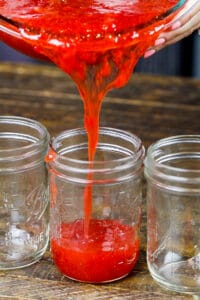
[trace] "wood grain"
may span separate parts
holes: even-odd
[[[188,78],[166,77],[138,74],[134,74],[126,87],[110,92],[104,100],[101,115],[101,125],[119,128],[133,132],[141,138],[146,148],[152,143],[161,138],[168,136],[180,134],[200,134],[200,81]],[[95,300],[107,299],[140,300],[170,300],[193,299],[192,296],[168,292],[160,288],[153,280],[148,271],[146,263],[146,219],[145,188],[144,184],[141,256],[133,272],[126,278],[114,283],[100,285],[85,284],[72,281],[62,276],[51,261],[50,251],[46,252],[43,258],[37,263],[27,268],[10,271],[0,271],[0,299],[38,300],[42,299]],[[63,130],[83,126],[83,105],[73,81],[54,66],[38,65],[28,65],[0,63],[0,115],[14,115],[23,116],[35,119],[43,123],[47,128],[52,136]]]

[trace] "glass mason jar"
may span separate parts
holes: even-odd
[[[88,162],[88,146],[87,135],[84,129],[77,129],[65,131],[53,139],[50,152],[48,157],[49,163],[50,185],[50,236],[52,257],[59,270],[67,277],[78,281],[95,283],[102,282],[107,282],[119,279],[131,272],[138,258],[139,252],[139,234],[141,215],[141,176],[143,169],[144,148],[139,138],[130,133],[111,128],[99,128],[99,140],[96,151],[95,160]]]
[[[153,278],[164,287],[179,292],[190,293],[195,295],[200,293],[200,135],[184,135],[182,136],[176,136],[163,139],[150,146],[147,152],[147,157],[145,161],[145,175],[147,179],[148,231],[147,254],[148,267]]]
[[[47,182],[48,178],[44,161],[44,157],[47,151],[49,140],[49,135],[44,126],[37,122],[27,118],[7,116],[0,116],[0,211],[0,270],[18,268],[27,266],[39,260],[45,251],[48,244],[49,227]]]

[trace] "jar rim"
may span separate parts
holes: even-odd
[[[200,177],[200,135],[178,135],[161,139],[156,142],[150,146],[147,150],[147,155],[144,161],[144,169],[145,177],[149,180],[153,182],[158,186],[171,190],[183,192],[199,192]],[[196,163],[196,159],[199,163]],[[193,146],[196,145],[196,148]]]
[[[198,142],[199,146],[200,147],[200,135],[196,135],[190,134],[192,135],[180,135],[172,136],[161,139],[157,141],[148,147],[147,151],[147,155],[145,160],[145,164],[146,166],[150,165],[154,167],[154,168],[159,167],[157,168],[162,167],[172,171],[181,171],[185,173],[188,172],[194,172],[198,173],[200,170],[196,170],[187,168],[182,168],[169,165],[167,165],[162,161],[161,160],[157,161],[155,158],[156,154],[164,154],[162,150],[161,149],[159,153],[159,148],[165,146],[169,144],[171,145],[184,142]],[[199,156],[200,154],[200,148],[199,149]]]
[[[129,153],[128,158],[132,158],[136,157],[137,152],[138,153],[140,154],[139,158],[137,155],[137,159],[145,157],[144,156],[144,147],[143,147],[141,139],[137,136],[133,134],[130,132],[119,129],[108,127],[100,127],[99,130],[99,135],[103,133],[109,133],[109,135],[116,134],[121,137],[124,136],[124,137],[128,137],[132,139],[132,144],[134,144],[135,148],[134,152],[129,151]],[[59,153],[55,148],[56,144],[59,144],[58,139],[64,137],[62,138],[70,137],[76,135],[83,134],[83,135],[87,134],[86,130],[83,128],[76,128],[69,130],[65,130],[55,137],[52,138],[50,145],[52,148],[54,152],[56,157],[60,158],[64,161],[68,161],[77,162],[87,165],[91,162],[90,161],[73,158],[66,157]],[[123,161],[127,159],[127,157],[122,157],[110,161]],[[99,161],[95,161],[95,163],[100,165],[103,162]],[[133,143],[134,140],[135,143]]]
[[[102,173],[105,179],[105,176],[110,178],[111,174],[116,178],[120,176],[126,178],[140,173],[143,168],[143,161],[145,153],[145,150],[139,137],[129,132],[109,127],[99,127],[99,133],[103,138],[106,132],[108,138],[113,134],[114,139],[117,138],[125,141],[125,146],[129,145],[133,147],[127,151],[126,147],[123,148],[122,145],[115,145],[109,140],[108,144],[100,141],[97,146],[97,151],[102,150],[109,155],[109,151],[115,155],[120,155],[116,159],[111,159],[88,161],[87,159],[83,160],[67,156],[69,155],[63,156],[58,149],[60,147],[65,149],[62,143],[62,137],[65,142],[66,136],[74,142],[74,135],[83,135],[84,143],[80,143],[79,139],[77,144],[75,143],[75,147],[71,147],[72,153],[72,157],[75,152],[77,148],[87,154],[88,149],[87,138],[87,131],[83,128],[78,128],[64,131],[54,138],[53,138],[49,148],[52,150],[52,159],[47,158],[48,165],[51,172],[56,173],[56,175],[65,178],[76,178],[75,180],[85,181],[86,175],[92,174],[98,176],[100,182],[100,177]],[[80,144],[80,149],[76,146]],[[88,176],[86,180],[88,182]],[[91,182],[94,182],[93,178]]]
[[[0,116],[0,125],[3,124],[7,124],[15,126],[16,125],[24,125],[31,128],[36,129],[36,130],[40,135],[40,137],[34,139],[34,142],[30,143],[30,144],[18,147],[16,147],[12,149],[0,149],[0,160],[9,158],[14,152],[14,156],[19,156],[17,155],[19,151],[24,154],[25,153],[29,152],[34,151],[34,149],[44,144],[44,143],[49,141],[49,134],[45,126],[39,122],[35,120],[28,118],[17,116]],[[17,134],[17,132],[7,132],[6,134],[11,136],[15,134]],[[6,154],[6,157],[5,155],[3,159],[1,156],[1,154]],[[23,137],[23,133],[18,135],[19,137],[21,134],[21,138]],[[0,132],[0,136],[1,138],[1,134],[5,134]]]
[[[46,127],[39,122],[35,120],[28,118],[17,116],[0,116],[0,139],[2,143],[0,150],[0,173],[3,174],[14,172],[21,172],[27,169],[34,168],[38,165],[44,162],[44,157],[47,151],[49,144],[50,137]]]

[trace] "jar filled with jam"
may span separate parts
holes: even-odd
[[[88,151],[87,134],[84,129],[77,129],[65,131],[53,139],[50,152],[47,158],[49,167],[50,181],[50,229],[51,251],[54,262],[60,271],[69,278],[79,281],[96,283],[113,281],[122,278],[131,272],[138,260],[140,243],[141,201],[142,201],[141,182],[143,168],[144,148],[140,139],[131,133],[111,128],[100,128],[99,135],[99,140],[93,162],[88,160]]]

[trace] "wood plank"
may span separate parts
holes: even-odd
[[[200,128],[199,116],[200,112],[200,81],[195,79],[139,74],[134,74],[126,87],[110,92],[104,100],[101,115],[101,125],[115,127],[133,132],[143,140],[145,147],[159,139],[167,136],[179,134],[200,134]],[[193,296],[168,292],[159,287],[153,280],[148,271],[146,261],[146,216],[145,187],[144,183],[141,253],[138,263],[133,271],[128,277],[117,282],[101,285],[85,284],[72,281],[61,275],[52,262],[50,254],[48,250],[40,262],[26,268],[0,272],[0,299],[38,299],[94,300],[109,299],[166,300],[193,299]],[[47,128],[52,136],[63,130],[83,126],[83,105],[75,85],[71,79],[54,66],[0,63],[0,115],[15,115],[33,118],[43,123]]]

